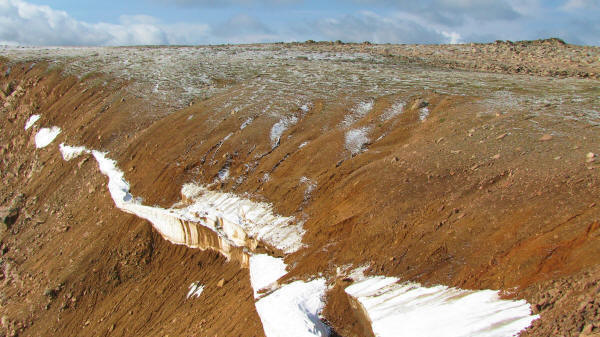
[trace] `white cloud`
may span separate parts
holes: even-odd
[[[15,45],[130,45],[153,44],[188,43],[199,43],[198,39],[204,37],[208,29],[208,25],[197,24],[193,25],[161,25],[158,19],[148,16],[141,15],[133,16],[120,16],[120,24],[102,23],[96,23],[92,24],[74,19],[68,13],[45,6],[34,5],[21,0],[0,0],[0,43]],[[192,39],[191,33],[195,35]]]
[[[600,0],[568,0],[562,7],[563,9],[568,10],[594,9],[599,9],[600,7]]]
[[[330,40],[335,40],[339,39],[348,42],[357,42],[368,41],[376,43],[449,43],[455,35],[446,35],[429,25],[414,20],[412,16],[400,15],[381,16],[371,12],[364,11],[353,15],[346,15],[336,18],[327,18],[318,20],[310,23],[314,34],[321,36],[321,39]]]

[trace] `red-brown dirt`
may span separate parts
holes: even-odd
[[[30,336],[263,336],[262,326],[255,309],[247,270],[211,251],[194,250],[165,242],[147,222],[117,210],[110,198],[105,179],[92,159],[63,160],[57,147],[60,142],[110,151],[130,183],[132,194],[143,197],[145,204],[167,207],[180,200],[181,185],[188,182],[211,184],[225,167],[233,178],[219,182],[213,188],[272,203],[276,213],[305,220],[304,248],[285,258],[291,269],[283,281],[322,274],[337,283],[328,294],[324,318],[341,337],[367,335],[363,322],[351,313],[338,267],[369,265],[368,274],[396,276],[400,279],[472,289],[502,289],[507,298],[526,298],[541,317],[523,336],[592,336],[600,331],[598,311],[598,260],[600,245],[598,165],[594,158],[586,161],[587,153],[599,151],[600,141],[596,124],[512,107],[501,113],[490,110],[486,98],[473,95],[450,95],[423,88],[373,98],[373,109],[352,124],[352,129],[369,128],[369,141],[360,153],[353,155],[345,148],[346,129],[339,126],[353,108],[346,97],[315,98],[307,112],[292,106],[289,111],[299,121],[285,130],[274,149],[268,136],[274,120],[242,110],[224,114],[220,110],[239,86],[166,115],[137,115],[145,99],[128,94],[126,81],[108,79],[108,85],[95,85],[94,76],[80,79],[49,69],[45,63],[13,65],[10,74],[0,79],[0,87],[11,102],[2,109],[0,144],[2,154],[0,204],[18,209],[18,219],[0,234],[2,258],[0,310],[4,334]],[[50,146],[36,150],[32,137],[40,126],[58,125],[63,131]],[[387,121],[380,118],[398,99],[407,102],[403,113]],[[201,298],[186,299],[188,286],[195,281],[207,286]],[[26,120],[36,112],[43,117],[29,131],[22,130]],[[425,101],[430,114],[423,122],[419,116]],[[240,129],[247,117],[254,117],[251,126]],[[308,192],[305,177],[317,187]],[[551,113],[560,108],[546,106]]]

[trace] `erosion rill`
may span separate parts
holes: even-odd
[[[1,157],[0,312],[3,334],[30,336],[395,336],[511,336],[594,336],[600,333],[599,268],[600,245],[598,165],[600,112],[597,62],[577,55],[600,55],[598,48],[566,45],[550,40],[514,44],[526,58],[507,60],[502,44],[476,46],[481,55],[457,63],[472,46],[388,46],[326,43],[154,48],[2,48],[0,62],[0,153]],[[552,47],[553,58],[541,58],[539,51]],[[527,69],[528,75],[510,74],[513,69]],[[569,58],[571,63],[549,61]]]

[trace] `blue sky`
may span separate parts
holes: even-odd
[[[149,44],[206,44],[320,40],[354,42],[369,41],[377,43],[445,43],[490,42],[496,40],[516,40],[558,37],[575,44],[600,45],[600,0],[423,0],[419,1],[397,0],[342,0],[324,1],[302,0],[124,0],[86,1],[64,0],[0,0],[0,44],[21,45],[126,45]]]

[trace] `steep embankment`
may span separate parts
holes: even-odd
[[[527,334],[544,335],[551,333],[574,335],[597,330],[597,259],[599,247],[596,156],[600,142],[597,132],[597,82],[448,72],[405,64],[370,63],[374,60],[303,59],[269,50],[254,63],[258,76],[241,73],[213,81],[212,95],[174,112],[157,111],[151,98],[138,96],[128,79],[98,74],[77,78],[48,68],[47,63],[12,63],[2,65],[2,134],[1,201],[13,215],[2,235],[2,323],[8,332],[26,335],[203,335],[248,336],[263,335],[263,323],[257,312],[248,268],[217,253],[174,245],[164,240],[146,221],[115,208],[106,180],[93,157],[87,154],[65,162],[59,150],[59,143],[110,152],[129,183],[131,195],[142,198],[144,205],[166,209],[181,201],[181,186],[191,182],[259,202],[272,202],[274,213],[293,217],[303,230],[301,249],[288,251],[263,243],[259,251],[284,257],[289,271],[278,283],[323,278],[329,286],[323,316],[340,336],[372,334],[373,328],[345,288],[358,278],[355,269],[363,266],[366,275],[385,275],[430,286],[440,284],[468,289],[502,289],[506,298],[525,298],[542,317]],[[39,129],[57,126],[62,131],[45,147],[35,148]],[[306,86],[312,79],[328,78],[320,70],[326,64],[340,77]],[[199,297],[187,296],[192,284],[205,286]],[[41,117],[25,131],[25,126],[32,115]],[[400,72],[403,78],[388,82],[382,80]],[[234,64],[249,55],[227,61]]]

